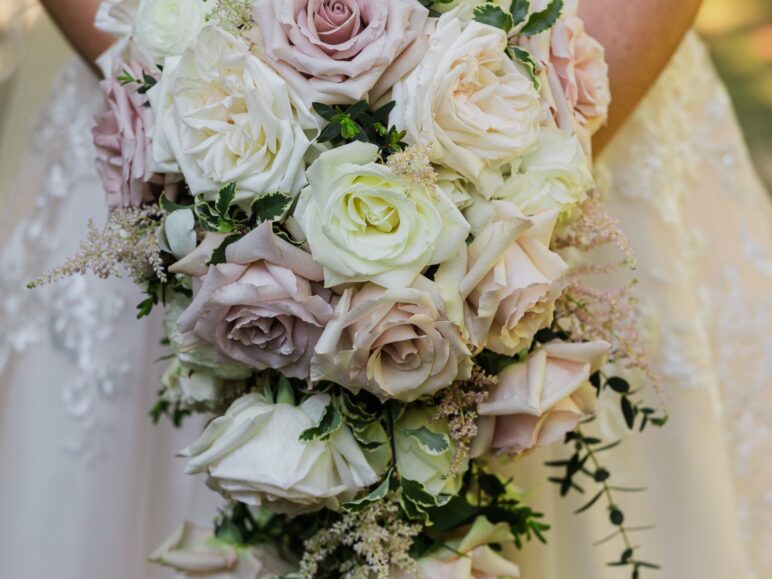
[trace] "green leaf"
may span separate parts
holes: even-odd
[[[154,307],[157,303],[157,297],[155,294],[140,302],[137,306],[137,319],[140,319],[149,315]]]
[[[316,440],[320,440],[325,441],[330,439],[334,433],[340,429],[343,423],[342,415],[335,399],[333,399],[326,408],[319,422],[316,426],[302,432],[299,439],[304,442],[310,442]]]
[[[607,386],[616,392],[622,394],[627,394],[630,390],[630,384],[625,380],[619,377],[611,377],[606,382]]]
[[[484,350],[474,358],[474,362],[490,375],[494,376],[499,374],[505,368],[517,362],[517,359],[510,356],[499,354],[489,350]]]
[[[401,491],[403,495],[408,497],[412,501],[419,505],[426,507],[433,507],[438,506],[438,502],[439,498],[434,496],[426,490],[422,483],[404,478],[402,478],[400,482]]]
[[[506,487],[499,477],[493,474],[487,473],[481,473],[478,477],[478,483],[483,492],[484,492],[490,497],[495,500],[502,496],[506,493]]]
[[[485,3],[474,8],[474,20],[481,23],[501,29],[508,33],[513,29],[514,25],[513,16],[503,10],[499,7],[493,4]]]
[[[365,100],[360,100],[349,107],[347,113],[351,120],[357,120],[367,109],[369,103]]]
[[[215,207],[218,214],[222,217],[227,216],[230,207],[236,195],[236,182],[227,185],[219,190]]]
[[[530,0],[512,0],[512,3],[510,7],[510,12],[515,26],[519,25],[527,20],[530,10]]]
[[[178,204],[169,200],[163,193],[160,197],[159,202],[161,209],[167,213],[171,213],[178,210],[190,209],[193,207],[190,205],[184,205]]]
[[[392,488],[393,476],[393,470],[391,467],[386,473],[383,479],[378,486],[365,496],[353,501],[343,504],[342,507],[345,511],[353,513],[358,513],[371,504],[384,499]]]
[[[594,505],[603,494],[604,490],[599,490],[596,495],[581,507],[573,512],[575,514],[579,514],[586,511]]]
[[[609,514],[609,519],[611,523],[617,526],[621,526],[624,521],[624,514],[620,510],[616,508],[612,508]]]
[[[548,6],[543,11],[532,14],[526,25],[521,29],[521,34],[528,36],[539,34],[551,28],[557,22],[561,15],[563,7],[563,0],[551,0]]]
[[[636,410],[630,401],[628,397],[624,396],[621,399],[621,408],[626,424],[631,430],[634,426],[636,415]]]
[[[405,434],[415,439],[418,443],[422,450],[428,454],[436,456],[447,452],[450,448],[450,442],[449,438],[446,434],[434,432],[423,426],[417,429],[404,429]]]
[[[273,221],[280,220],[293,202],[293,198],[277,192],[264,195],[254,200],[250,207],[250,213],[256,224],[257,225],[266,221]]]
[[[239,240],[242,236],[238,234],[233,234],[226,237],[217,248],[213,251],[210,259],[207,265],[216,265],[228,262],[227,261],[226,254],[226,250],[228,246]]]
[[[541,90],[541,82],[537,73],[537,64],[532,55],[528,51],[516,46],[512,45],[508,47],[511,51],[511,57],[524,68],[537,92]]]
[[[133,76],[128,70],[124,69],[122,73],[116,77],[120,84],[124,85],[129,84],[133,82],[140,82],[133,77]]]
[[[313,102],[312,106],[315,112],[321,116],[324,120],[330,121],[337,111],[331,106],[323,103],[317,102]]]
[[[321,143],[333,141],[340,135],[340,123],[331,123],[326,126],[321,132],[317,140]]]

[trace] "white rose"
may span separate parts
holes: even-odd
[[[347,426],[342,426],[327,441],[317,440],[308,443],[300,440],[300,434],[318,424],[331,397],[325,394],[311,396],[298,406],[285,403],[268,403],[262,395],[253,393],[237,399],[224,415],[213,420],[199,439],[180,454],[191,458],[186,468],[186,473],[209,472],[209,486],[229,498],[252,505],[262,505],[277,512],[298,513],[313,511],[324,507],[337,509],[341,503],[353,499],[357,492],[377,481],[379,477],[368,462]]]
[[[586,199],[588,191],[595,185],[589,162],[577,137],[556,128],[544,128],[541,134],[538,146],[527,154],[513,168],[512,174],[494,196],[509,201],[517,206],[526,216],[549,210],[558,209],[563,214],[569,213],[571,209]]]
[[[440,166],[436,171],[437,175],[437,184],[451,201],[461,210],[465,209],[473,203],[473,198],[471,193],[475,189],[461,175],[454,171]]]
[[[207,194],[212,200],[220,188],[231,182],[237,182],[236,200],[247,205],[256,196],[270,192],[297,193],[304,183],[304,156],[310,145],[297,114],[308,115],[308,111],[297,109],[289,88],[279,76],[249,52],[246,42],[212,26],[206,26],[195,41],[180,57],[168,59],[160,81],[148,94],[158,123],[153,140],[154,169],[160,172],[182,172],[193,194]]]
[[[179,359],[175,359],[167,368],[162,377],[161,383],[164,388],[163,396],[165,400],[174,403],[179,403],[186,407],[215,402],[223,385],[223,380],[217,377],[210,371],[202,369],[194,370],[182,364]]]
[[[425,406],[413,406],[407,407],[394,426],[394,440],[398,472],[402,478],[421,483],[427,492],[435,496],[443,494],[456,495],[461,489],[463,473],[468,469],[468,458],[463,459],[456,476],[448,476],[456,455],[456,445],[450,437],[447,421],[443,419],[435,419],[437,412],[436,408]],[[442,435],[447,442],[446,449],[440,453],[422,444],[419,433],[421,429],[425,429],[436,435]]]
[[[180,55],[196,37],[204,25],[207,12],[206,3],[202,0],[141,0],[134,22],[133,29],[134,38],[139,47],[158,62],[163,62],[165,57]]]
[[[425,267],[445,261],[462,249],[470,228],[459,211],[438,186],[431,190],[418,186],[409,186],[387,166],[375,162],[378,156],[377,145],[354,142],[322,154],[307,172],[309,184],[301,194],[295,214],[308,240],[314,259],[324,267],[326,286],[331,286],[353,281],[371,281],[387,288],[408,287]]]
[[[536,142],[542,112],[538,96],[529,78],[506,55],[507,36],[501,29],[475,22],[465,25],[451,12],[441,17],[431,40],[430,49],[419,66],[394,86],[392,98],[396,103],[390,122],[407,131],[407,143],[430,144],[430,157],[433,162],[457,171],[473,183],[488,198],[502,183],[501,171],[521,156]]]
[[[192,577],[212,579],[265,579],[292,571],[291,566],[265,547],[243,547],[219,542],[211,532],[189,523],[184,523],[167,538],[164,542],[149,558],[151,562],[173,568],[180,573],[179,577]]]

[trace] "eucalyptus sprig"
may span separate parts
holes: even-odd
[[[561,496],[567,496],[572,490],[583,495],[586,490],[576,480],[581,477],[586,481],[599,485],[599,489],[585,504],[575,511],[576,515],[585,512],[596,504],[601,498],[605,498],[609,521],[616,528],[614,532],[596,543],[598,545],[620,536],[624,547],[618,560],[607,563],[611,567],[630,567],[632,571],[632,579],[639,579],[642,569],[660,569],[659,565],[635,557],[640,546],[633,544],[630,538],[631,533],[650,529],[652,527],[634,527],[626,526],[624,513],[615,497],[615,492],[641,492],[644,488],[631,488],[611,485],[611,472],[601,464],[598,454],[620,446],[621,441],[604,444],[601,439],[585,435],[581,427],[566,435],[565,442],[574,446],[575,453],[568,459],[546,462],[548,467],[565,469],[563,476],[549,477],[549,481],[559,485]]]

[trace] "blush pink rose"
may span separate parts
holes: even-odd
[[[477,456],[488,450],[513,454],[561,441],[566,433],[574,430],[580,421],[595,411],[595,390],[589,382],[590,375],[600,369],[610,348],[607,342],[570,343],[553,341],[535,350],[526,361],[508,366],[498,375],[498,384],[492,388],[486,401],[478,405],[479,423],[479,436],[474,445]]]
[[[606,120],[611,99],[608,75],[608,67],[603,46],[586,32],[583,21],[578,15],[578,0],[567,0],[564,15],[552,30],[551,41],[551,64],[560,81],[567,102],[581,124],[587,126],[591,133],[596,131]]]
[[[428,45],[428,10],[415,0],[256,0],[252,8],[261,54],[307,103],[317,101],[329,104],[345,104],[368,98],[374,101],[417,64]]]
[[[493,220],[480,231],[465,252],[441,266],[434,277],[449,307],[450,320],[465,325],[470,342],[480,349],[485,348],[504,355],[513,356],[529,346],[534,335],[552,322],[555,302],[562,289],[560,279],[568,267],[560,256],[548,248],[559,211],[551,210],[527,219],[513,204],[502,201],[492,201]]]
[[[147,97],[136,92],[140,85],[134,82],[122,84],[113,77],[105,79],[100,83],[104,96],[104,103],[96,118],[96,126],[91,130],[97,155],[96,168],[107,194],[107,205],[112,208],[123,206],[137,206],[153,200],[152,185],[163,185],[163,177],[155,174],[150,170],[148,162],[149,136],[153,121],[152,113],[149,107],[144,106]],[[141,68],[124,63],[119,63],[115,66],[119,74],[126,71],[136,78],[142,76]]]
[[[308,378],[311,355],[326,323],[332,317],[331,292],[322,287],[323,271],[308,253],[274,235],[271,222],[266,222],[226,249],[227,263],[210,266],[192,302],[179,318],[178,325],[182,333],[190,333],[214,346],[222,356],[260,370],[275,368],[292,378]]]
[[[385,289],[373,284],[366,284],[357,291],[347,289],[337,305],[334,319],[329,323],[318,343],[312,365],[312,379],[334,381],[355,392],[364,389],[383,399],[395,398],[407,402],[413,401],[421,396],[433,394],[456,380],[469,378],[471,371],[471,354],[461,337],[460,330],[445,317],[438,291],[430,280],[419,277],[411,288]]]

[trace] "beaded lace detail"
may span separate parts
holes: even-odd
[[[655,344],[657,368],[669,388],[704,389],[712,401],[715,413],[723,419],[734,466],[734,479],[742,527],[761,577],[772,571],[772,460],[772,389],[769,382],[772,369],[772,203],[752,167],[728,95],[718,78],[705,48],[692,33],[599,166],[612,212],[619,216],[638,253],[639,294]]]

